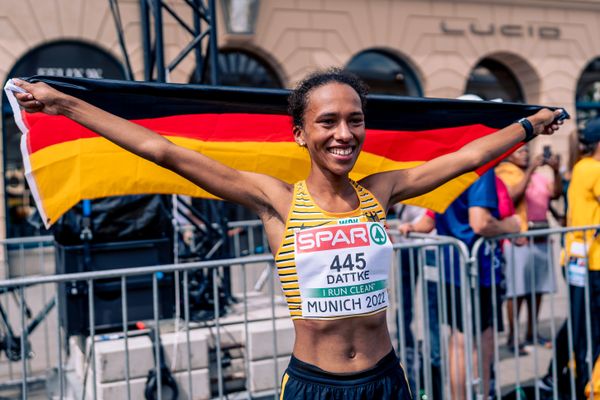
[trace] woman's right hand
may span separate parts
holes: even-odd
[[[26,112],[30,113],[43,112],[49,115],[59,115],[63,113],[63,100],[69,97],[61,92],[42,82],[39,82],[34,84],[18,79],[13,79],[13,83],[17,86],[25,90],[28,93],[15,93],[15,96],[19,104]]]

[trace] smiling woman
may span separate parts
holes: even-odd
[[[159,134],[109,113],[79,99],[60,92],[42,83],[16,82],[25,92],[14,95],[27,112],[43,112],[50,115],[64,115],[127,150],[174,172],[214,195],[246,206],[256,212],[263,222],[296,332],[293,356],[283,378],[281,399],[343,398],[348,399],[409,399],[410,392],[401,366],[393,349],[387,327],[385,311],[388,305],[388,278],[392,257],[392,245],[383,227],[388,207],[398,201],[423,194],[462,174],[495,159],[529,136],[552,133],[560,126],[554,120],[558,113],[544,109],[529,117],[527,124],[514,123],[497,132],[471,142],[455,152],[435,158],[414,168],[377,173],[355,182],[349,178],[365,140],[365,114],[366,89],[358,79],[336,68],[308,76],[290,96],[290,112],[293,117],[293,133],[297,144],[306,148],[311,160],[311,169],[306,179],[292,185],[267,175],[233,169],[197,152],[178,146]]]
[[[295,125],[293,130],[296,142],[307,147],[310,155],[312,168],[308,180],[312,180],[312,175],[332,172],[338,175],[348,174],[355,163],[365,138],[365,125],[361,99],[355,90],[347,84],[329,83],[311,93],[309,105],[304,111],[300,125]]]

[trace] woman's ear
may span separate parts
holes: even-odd
[[[297,144],[301,147],[306,147],[306,142],[304,138],[304,131],[301,127],[297,126],[293,126],[293,132],[294,138]]]

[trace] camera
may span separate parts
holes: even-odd
[[[550,159],[552,155],[551,147],[549,145],[545,145],[543,148],[543,158],[545,163],[547,163]]]

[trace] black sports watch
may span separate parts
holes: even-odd
[[[526,118],[522,118],[517,121],[516,122],[520,124],[523,128],[525,131],[525,137],[523,141],[526,142],[530,141],[532,139],[537,136],[534,132],[534,129],[532,123]]]

